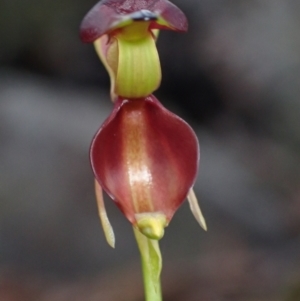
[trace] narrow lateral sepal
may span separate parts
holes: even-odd
[[[115,248],[115,237],[114,232],[107,215],[105,206],[104,202],[102,189],[96,179],[95,182],[95,191],[98,208],[99,215],[102,226],[105,236],[106,239],[109,245],[113,248]]]
[[[207,227],[206,222],[201,210],[196,196],[192,187],[189,191],[188,196],[187,196],[190,207],[191,210],[195,218],[201,227],[206,231],[207,231]]]

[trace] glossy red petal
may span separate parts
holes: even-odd
[[[86,15],[83,20],[80,27],[80,36],[83,42],[93,42],[104,34],[118,27],[118,24],[123,22],[127,19],[133,18],[132,13],[138,12],[144,10],[150,11],[163,20],[152,20],[150,28],[169,29],[177,31],[187,31],[187,20],[184,14],[177,6],[166,0],[102,0],[95,5]]]
[[[169,29],[180,32],[186,32],[188,29],[188,22],[186,17],[184,13],[176,6],[172,3],[168,1],[164,0],[159,0],[157,1],[156,1],[152,9],[155,12],[162,18],[167,22],[167,25],[160,25],[156,23],[153,22],[152,28],[165,29]]]
[[[197,137],[189,125],[180,118],[163,107],[155,97],[152,95],[144,99],[134,100],[118,99],[112,113],[94,137],[90,152],[91,163],[96,179],[107,193],[111,196],[121,210],[131,222],[135,223],[135,214],[146,212],[161,212],[170,220],[177,209],[185,199],[189,190],[193,185],[197,174],[199,157],[199,150]]]
[[[104,4],[105,1],[100,1],[88,12],[81,23],[80,28],[80,37],[83,42],[88,43],[93,42],[108,31],[112,26],[119,18],[118,14],[116,14],[115,9]]]

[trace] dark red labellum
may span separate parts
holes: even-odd
[[[102,0],[95,5],[86,15],[83,20],[80,27],[80,37],[82,41],[88,43],[93,42],[104,34],[119,27],[117,25],[127,18],[131,18],[135,21],[137,11],[142,14],[145,10],[152,13],[150,29],[167,29],[182,32],[187,31],[188,24],[185,15],[177,6],[166,0]],[[155,19],[159,17],[162,18],[166,23],[165,25]]]

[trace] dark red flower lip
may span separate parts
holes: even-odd
[[[83,42],[88,43],[93,42],[104,34],[133,21],[151,21],[150,29],[166,29],[181,32],[187,31],[188,25],[187,20],[184,14],[177,6],[166,0],[147,0],[143,1],[133,0],[102,0],[95,5],[85,16],[80,26],[80,37]]]

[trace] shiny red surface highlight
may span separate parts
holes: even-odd
[[[199,157],[199,147],[197,137],[189,125],[180,118],[166,109],[161,104],[154,96],[150,95],[144,99],[131,100],[120,98],[116,101],[113,112],[100,128],[93,139],[90,151],[90,157],[93,171],[97,180],[102,187],[112,198],[131,223],[135,223],[135,214],[146,212],[163,212],[169,221],[175,212],[185,199],[189,190],[194,184],[198,169]]]

